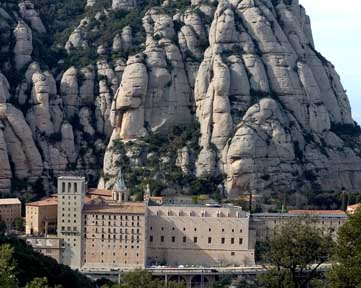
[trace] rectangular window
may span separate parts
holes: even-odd
[[[234,244],[234,238],[231,238],[231,244]]]
[[[186,236],[184,236],[183,239],[183,243],[186,243]]]
[[[212,242],[212,238],[210,237],[208,237],[208,244],[211,244]]]
[[[197,237],[194,237],[194,243],[197,243]]]
[[[239,238],[239,245],[242,245],[243,243],[243,238]]]
[[[161,236],[161,242],[164,242],[164,236]]]
[[[221,244],[225,244],[225,238],[221,238]]]
[[[153,243],[153,236],[151,234],[149,239],[151,243],[152,241]]]
[[[174,244],[175,240],[175,236],[172,236],[172,241]]]

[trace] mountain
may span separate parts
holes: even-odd
[[[4,0],[0,5],[0,70],[0,191],[46,191],[54,184],[54,177],[67,173],[85,174],[91,184],[104,188],[111,188],[120,169],[129,187],[139,194],[148,189],[160,194],[206,192],[232,198],[251,191],[266,196],[274,193],[289,192],[357,190],[361,188],[361,129],[352,119],[350,104],[335,67],[316,50],[309,17],[297,0],[191,0],[143,0],[66,0],[62,1],[50,0],[16,1]]]

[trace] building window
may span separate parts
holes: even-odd
[[[149,239],[151,243],[152,241],[153,243],[153,236],[151,234]]]
[[[70,194],[71,188],[71,183],[68,183],[68,191]]]
[[[243,243],[243,238],[239,238],[239,245],[242,245]]]
[[[212,238],[210,237],[208,237],[208,244],[211,244],[212,240]]]
[[[209,228],[209,232],[211,232],[211,228]]]
[[[197,237],[194,237],[194,243],[197,243]]]
[[[184,236],[183,239],[183,243],[186,243],[186,236]]]
[[[172,236],[172,241],[174,244],[175,240],[175,236]]]
[[[164,242],[164,236],[161,236],[161,242]]]
[[[235,252],[231,252],[231,256],[235,256]]]
[[[234,244],[234,238],[231,238],[231,244]]]
[[[221,238],[221,244],[225,244],[225,238]]]
[[[62,192],[65,193],[65,183],[63,181],[62,186]]]

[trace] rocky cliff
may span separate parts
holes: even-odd
[[[215,187],[225,196],[234,197],[253,191],[258,194],[311,190],[318,191],[357,190],[361,188],[361,131],[352,118],[350,105],[346,93],[332,64],[316,51],[309,17],[297,0],[268,0],[174,1],[80,0],[71,6],[67,1],[54,5],[45,0],[28,1],[6,1],[0,5],[1,56],[0,61],[0,192],[34,190],[51,187],[55,176],[73,172],[85,175],[94,184],[99,180],[99,187],[111,187],[121,165],[131,183],[136,170],[138,179],[148,179],[148,184],[158,180],[158,193],[171,193],[166,185],[170,175],[181,174],[175,189],[188,193],[186,178],[194,184],[197,179],[217,179]],[[172,134],[175,128],[194,130],[192,135]],[[157,142],[158,148],[153,148],[154,137],[167,140]],[[164,172],[166,166],[170,172]]]

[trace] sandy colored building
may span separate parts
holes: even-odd
[[[57,221],[57,199],[56,195],[54,196],[46,197],[39,201],[28,203],[26,205],[25,230],[27,235],[38,235],[40,236],[49,234],[56,235]]]
[[[15,224],[15,220],[21,218],[21,201],[17,198],[7,198],[5,199],[0,199],[0,222],[6,223],[7,229],[13,229]]]
[[[74,269],[78,269],[82,266],[83,260],[83,243],[82,239],[83,227],[83,221],[82,212],[84,204],[85,191],[87,191],[86,183],[84,177],[68,176],[58,177],[58,185],[57,196],[58,200],[57,219],[57,234],[58,238],[62,239],[62,247],[63,249],[61,257],[61,263],[69,266]]]
[[[249,214],[245,212],[239,207],[229,206],[230,207],[185,206],[178,206],[171,205],[167,206],[149,206],[147,220],[147,260],[148,264],[159,264],[175,266],[180,265],[213,266],[228,266],[232,265],[241,266],[250,266],[254,264],[254,252],[252,240],[249,237]]]
[[[356,213],[355,212],[356,210],[361,208],[361,203],[356,204],[347,206],[347,208],[346,212],[350,214]]]
[[[83,268],[88,269],[101,268],[105,269],[126,268],[144,268],[146,263],[146,253],[145,249],[146,245],[145,231],[146,219],[146,207],[145,203],[119,202],[115,201],[111,202],[106,202],[100,198],[85,205],[83,210],[84,224],[84,233],[83,237],[84,245],[84,257]]]
[[[49,257],[53,257],[56,261],[60,263],[62,251],[61,243],[61,239],[54,237],[28,237],[26,240],[27,244],[31,245],[35,251],[39,252]]]
[[[266,241],[274,230],[278,227],[286,223],[295,218],[303,217],[313,222],[315,226],[320,228],[326,233],[331,233],[333,237],[336,237],[337,230],[347,221],[347,217],[346,213],[340,210],[292,210],[287,213],[260,213],[252,214],[251,220],[251,224],[250,228],[255,234],[255,238],[258,241]]]

